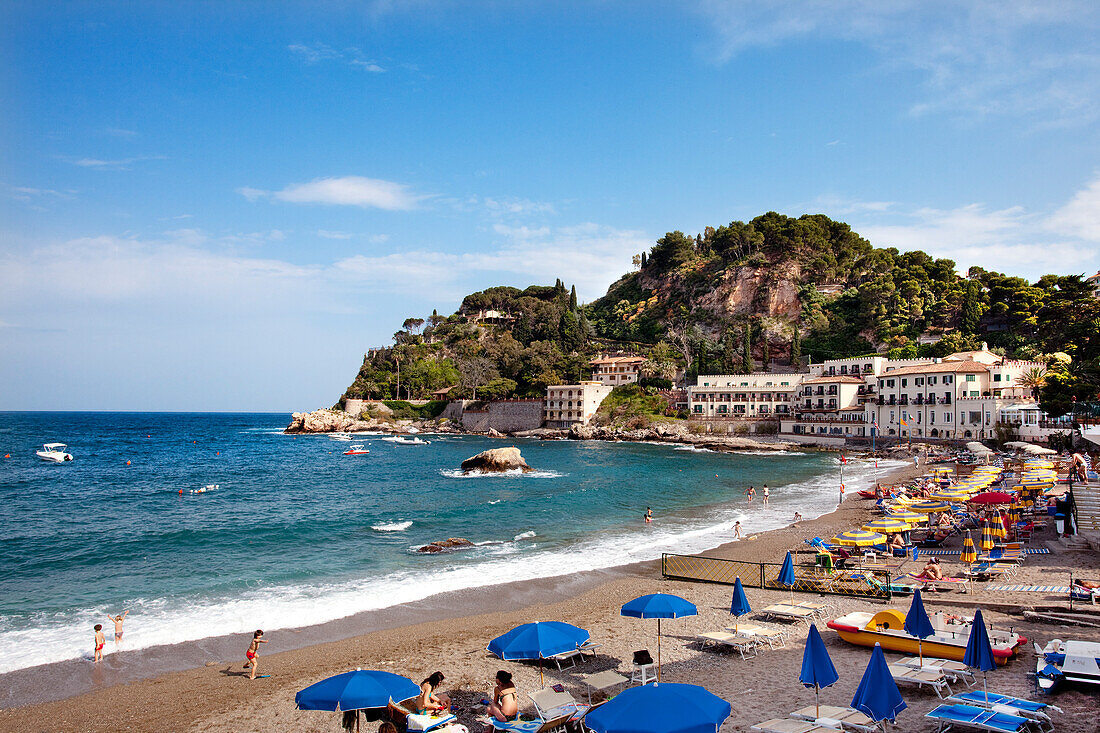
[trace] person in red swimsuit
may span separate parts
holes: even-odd
[[[97,623],[94,627],[95,648],[93,661],[98,663],[102,658],[102,652],[105,645],[105,636],[102,630],[102,625]]]
[[[247,660],[244,666],[246,669],[251,667],[251,672],[249,678],[255,680],[258,666],[258,647],[259,643],[267,643],[267,640],[262,638],[264,632],[261,630],[256,630],[247,651],[245,655]]]

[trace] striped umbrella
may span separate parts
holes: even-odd
[[[918,523],[924,520],[924,516],[922,514],[912,511],[908,508],[898,508],[888,510],[885,518],[899,520],[912,524]]]
[[[971,497],[971,492],[959,491],[943,491],[939,492],[935,492],[930,495],[931,499],[939,501],[962,503],[967,501]]]
[[[960,554],[960,561],[969,564],[976,562],[977,554],[972,537],[969,530],[967,530],[964,537],[962,550]]]
[[[951,468],[943,467],[933,467],[930,472],[933,474],[950,474],[954,472]]]
[[[998,510],[994,516],[992,523],[992,529],[994,536],[1002,539],[1006,538],[1007,534],[1004,524],[1004,518],[1001,512]]]
[[[862,529],[871,532],[887,532],[892,533],[910,531],[911,525],[907,522],[889,517],[875,520],[863,525]]]
[[[922,514],[927,514],[946,511],[950,511],[951,507],[948,503],[941,501],[922,501],[910,505],[906,508],[910,511]]]
[[[872,546],[886,543],[886,537],[876,532],[871,532],[863,530],[852,530],[843,533],[833,538],[833,543],[850,546],[859,547]]]
[[[993,549],[995,543],[995,539],[991,523],[986,520],[982,522],[982,530],[979,542],[979,546],[982,550],[987,552]]]

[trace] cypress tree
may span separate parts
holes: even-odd
[[[753,365],[751,341],[751,324],[746,321],[744,331],[744,337],[743,341],[744,349],[742,368],[743,373],[750,374],[753,372]]]
[[[791,346],[791,362],[792,366],[797,365],[800,363],[802,355],[801,350],[801,340],[799,327],[796,323],[794,330]]]
[[[578,307],[578,304],[576,291],[575,284],[571,286],[570,299],[570,303],[569,307],[571,311],[576,311]]]

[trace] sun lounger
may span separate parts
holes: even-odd
[[[809,622],[815,615],[814,611],[810,609],[787,603],[781,603],[768,606],[759,611],[763,616],[786,620],[805,621]]]
[[[534,705],[537,714],[543,720],[550,720],[564,715],[572,717],[584,712],[588,706],[577,703],[569,692],[558,692],[549,686],[532,692],[528,695]]]
[[[739,624],[735,627],[726,627],[725,631],[738,635],[750,638],[759,644],[766,644],[771,648],[777,648],[785,646],[787,634],[784,630],[752,625],[743,625]]]
[[[835,733],[842,728],[823,725],[813,722],[787,718],[785,719],[774,719],[762,722],[751,727],[752,730],[762,731],[764,733]]]
[[[824,705],[819,707],[815,705],[791,713],[790,717],[804,721],[815,722],[821,719],[838,721],[845,730],[856,731],[860,733],[867,733],[880,730],[879,726],[863,713],[852,708],[847,708]]]
[[[795,604],[797,606],[811,610],[815,615],[822,616],[827,615],[833,606],[834,605],[826,601],[802,601]]]
[[[982,731],[992,731],[996,733],[1021,733],[1029,728],[1029,720],[1019,716],[996,712],[979,707],[955,704],[957,705],[941,705],[925,715],[925,717],[938,721],[940,733],[953,728],[970,728]]]
[[[929,685],[942,700],[946,696],[942,693],[946,691],[948,696],[953,693],[943,672],[915,669],[894,663],[887,665],[895,682],[915,685],[922,688]]]
[[[946,701],[960,704],[969,705],[1027,718],[1035,722],[1041,729],[1050,730],[1054,728],[1048,711],[1061,712],[1060,708],[1045,703],[1033,701],[996,693],[974,690],[952,695]]]
[[[573,715],[565,715],[549,720],[522,720],[503,722],[491,717],[490,722],[494,730],[509,733],[552,733],[559,730],[563,730]]]
[[[568,661],[575,666],[579,660],[584,660],[586,652],[595,658],[595,649],[602,645],[587,641],[575,649],[571,650],[547,657],[547,659],[552,660],[556,663],[559,670],[562,670],[562,663]]]
[[[961,680],[971,687],[976,681],[972,669],[960,662],[952,660],[924,657],[922,665],[920,657],[905,657],[896,663],[901,665],[916,669],[923,669],[929,671],[942,671],[945,677],[951,682],[955,682]]]
[[[718,646],[725,646],[734,649],[740,653],[742,659],[755,655],[755,648],[758,642],[751,637],[732,634],[727,632],[706,632],[696,636],[701,648],[705,648],[709,645]]]
[[[947,577],[939,579],[930,578],[918,573],[906,573],[907,577],[922,583],[925,587],[942,585],[948,587],[961,587],[966,592],[970,592],[971,573],[964,571],[964,577]]]

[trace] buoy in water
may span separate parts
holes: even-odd
[[[219,456],[220,456],[220,451],[216,452],[216,455]]]
[[[10,458],[10,454],[6,454],[5,453],[4,458]]]
[[[183,490],[182,487],[179,491],[179,494],[181,495],[183,494]]]
[[[129,460],[127,460],[126,463],[127,466],[131,465],[131,461]]]

